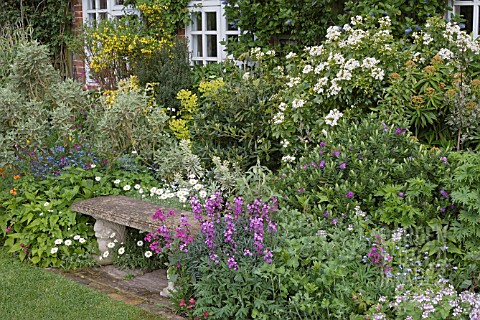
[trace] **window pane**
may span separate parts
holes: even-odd
[[[89,10],[96,9],[96,0],[90,0],[88,1],[88,5],[87,7]]]
[[[236,22],[230,21],[227,20],[227,31],[237,31],[238,29],[238,28],[235,23]]]
[[[115,4],[118,5],[123,5],[124,4],[124,0],[116,0]]]
[[[107,0],[100,0],[100,9],[107,9]]]
[[[217,36],[215,35],[207,35],[207,56],[210,57],[217,57]]]
[[[107,18],[107,14],[108,13],[104,12],[99,14],[100,20],[108,19]]]
[[[96,14],[94,13],[88,13],[87,17],[89,25],[92,26],[94,26],[96,23]]]
[[[192,38],[192,43],[193,51],[192,53],[193,57],[203,57],[203,52],[202,35],[193,35]]]
[[[467,5],[469,6],[460,6],[458,5],[454,7],[454,13],[460,15],[466,20],[465,25],[465,31],[470,34],[473,30],[473,6]]]
[[[202,29],[202,14],[197,12],[192,14],[192,18],[191,23],[192,31],[201,31]]]
[[[213,30],[217,30],[217,17],[216,12],[208,12],[206,13],[207,29],[205,29],[210,31]]]

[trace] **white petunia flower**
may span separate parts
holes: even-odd
[[[45,207],[49,205],[50,203],[49,202],[45,202],[44,205]]]
[[[146,251],[145,253],[145,257],[150,258],[152,256],[152,252],[150,251]]]
[[[139,184],[135,184],[134,187],[134,189],[138,190],[142,188],[141,187]]]
[[[201,198],[205,198],[207,196],[207,192],[205,190],[201,190],[199,193],[199,195]]]
[[[194,179],[190,179],[189,182],[190,185],[194,185],[197,184],[198,180]]]
[[[115,247],[115,243],[111,242],[109,243],[108,243],[107,247],[110,248],[110,249]]]
[[[114,184],[118,184],[122,181],[120,179],[116,179],[115,181],[114,179]]]
[[[139,240],[138,242],[137,240],[137,246],[140,246],[138,247],[143,246],[143,241]]]
[[[79,241],[81,244],[85,243],[86,241],[86,239],[84,238],[80,238]]]
[[[120,255],[124,254],[125,250],[125,249],[126,248],[122,247],[118,249],[118,254]]]
[[[199,190],[203,189],[203,185],[201,184],[196,184],[193,188],[193,189],[198,191]]]
[[[80,239],[80,235],[75,235],[73,238],[73,239],[78,241]]]
[[[130,185],[125,185],[123,188],[124,191],[129,191],[131,189]]]
[[[72,240],[68,239],[69,240],[65,240],[64,244],[67,246],[70,246],[72,244]]]
[[[96,165],[95,164],[91,164],[90,167],[90,168],[94,169],[92,168],[96,168]]]
[[[97,182],[101,180],[101,177],[97,176],[95,177],[95,181],[97,181]]]
[[[61,239],[56,239],[54,243],[57,245],[58,245],[62,244],[63,240]]]
[[[50,250],[51,254],[54,254],[58,252],[58,248],[56,247],[51,248],[51,252]]]

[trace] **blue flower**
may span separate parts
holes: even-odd
[[[285,20],[285,25],[290,25],[292,22],[291,18],[290,20],[289,18],[286,22]]]
[[[462,24],[459,24],[460,29],[465,29],[466,25],[465,27],[465,24],[461,23]]]
[[[405,30],[405,34],[407,35],[411,33],[413,31],[411,27],[409,27]]]

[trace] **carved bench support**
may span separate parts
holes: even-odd
[[[112,260],[111,251],[107,245],[115,240],[119,243],[125,242],[126,238],[126,227],[117,223],[111,222],[97,217],[94,227],[95,235],[96,236],[100,253],[100,256],[98,257],[100,264],[104,265],[111,264]],[[109,255],[105,258],[104,253],[109,250]]]

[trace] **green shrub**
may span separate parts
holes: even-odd
[[[133,67],[133,72],[138,78],[142,87],[150,83],[153,87],[153,94],[156,100],[157,105],[176,111],[171,112],[175,115],[181,108],[180,103],[176,97],[178,92],[183,89],[189,89],[192,85],[193,77],[189,60],[189,55],[186,42],[179,39],[177,39],[172,47],[167,46],[160,49],[149,55],[145,55],[138,59],[139,60]]]

